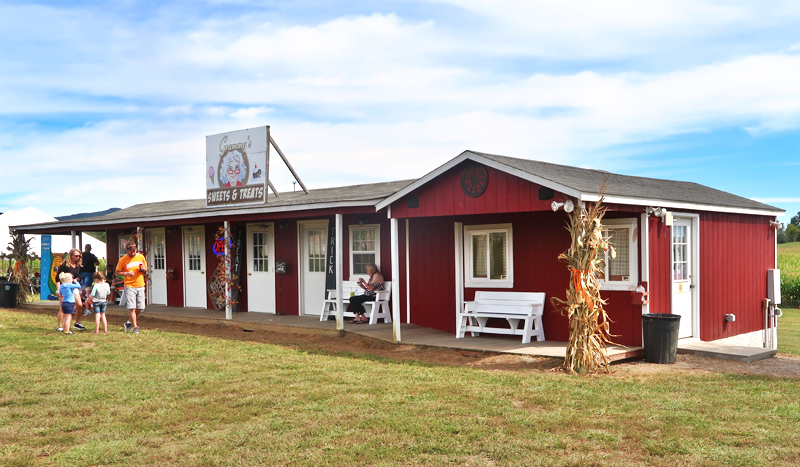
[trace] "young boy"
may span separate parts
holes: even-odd
[[[73,283],[73,277],[71,273],[64,272],[59,275],[60,284],[60,293],[62,297],[62,304],[61,309],[63,310],[64,318],[64,333],[70,335],[74,333],[70,331],[70,325],[72,317],[75,313],[76,305],[81,306],[80,292],[81,286],[79,283]]]

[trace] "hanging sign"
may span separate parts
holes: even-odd
[[[206,207],[230,206],[267,203],[269,126],[255,128],[206,136],[206,166],[205,170],[206,188]]]
[[[232,272],[233,282],[231,285],[232,312],[236,314],[238,305],[238,296],[240,281],[241,268],[244,258],[244,250],[243,239],[245,235],[245,229],[241,227],[237,229],[236,239],[231,249],[233,258],[232,263]]]

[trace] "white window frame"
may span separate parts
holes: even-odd
[[[350,281],[357,281],[360,277],[367,281],[370,277],[364,273],[355,273],[353,269],[354,263],[353,235],[355,231],[375,230],[375,264],[379,266],[380,258],[380,224],[366,224],[362,225],[350,225],[349,228],[348,244],[349,256],[349,265]]]
[[[511,223],[507,224],[477,225],[464,226],[464,247],[463,251],[465,275],[464,286],[470,288],[514,288],[513,243],[513,228]],[[472,235],[486,235],[501,232],[506,233],[506,279],[473,278]]]
[[[635,290],[639,283],[638,270],[638,256],[639,252],[638,235],[638,220],[635,218],[626,218],[624,219],[603,219],[602,226],[611,228],[624,227],[629,227],[628,245],[629,251],[629,280],[625,281],[608,281],[599,278],[600,290]],[[613,240],[618,243],[618,237]],[[608,267],[606,263],[606,274]]]

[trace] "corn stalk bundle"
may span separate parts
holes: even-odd
[[[564,367],[569,373],[585,372],[594,373],[602,369],[609,370],[609,362],[605,346],[612,342],[609,330],[609,321],[604,308],[606,301],[601,298],[598,277],[603,277],[605,266],[605,253],[615,258],[615,251],[609,242],[609,238],[603,237],[601,221],[606,210],[602,203],[605,198],[601,197],[599,201],[588,209],[576,206],[569,216],[567,229],[571,235],[571,246],[566,252],[559,255],[559,260],[567,263],[571,277],[565,301],[555,297],[551,299],[553,305],[569,318],[569,341],[567,346]]]
[[[27,263],[30,259],[30,240],[25,239],[24,234],[11,230],[11,240],[8,245],[7,249],[10,253],[9,254],[15,263],[11,274],[10,281],[18,283],[17,292],[17,303],[20,305],[28,301],[32,296],[32,286],[27,267]]]

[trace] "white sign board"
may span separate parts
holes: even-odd
[[[267,203],[269,126],[254,128],[206,136],[206,207],[216,207]]]

